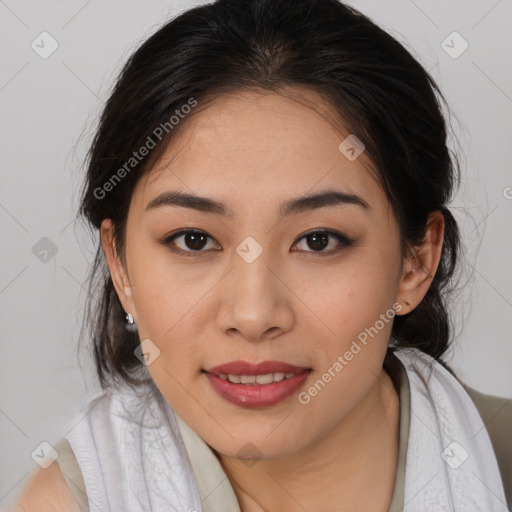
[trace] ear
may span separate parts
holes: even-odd
[[[400,278],[397,296],[397,301],[402,307],[397,314],[405,315],[414,309],[422,300],[426,294],[431,284],[440,261],[444,237],[444,217],[441,211],[437,210],[430,213],[427,222],[427,227],[424,241],[421,245],[414,248],[413,253],[404,259],[402,273]]]
[[[100,230],[101,242],[114,286],[125,313],[131,313],[136,323],[136,312],[132,290],[132,285],[127,271],[125,268],[120,256],[117,252],[114,235],[114,226],[111,219],[104,219],[101,225]]]

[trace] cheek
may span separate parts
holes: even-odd
[[[200,356],[199,344],[202,322],[200,316],[207,296],[212,287],[210,280],[198,273],[192,265],[183,271],[183,266],[171,265],[170,259],[160,248],[150,249],[147,244],[146,248],[138,248],[132,252],[130,262],[130,272],[134,284],[133,295],[138,317],[137,321],[139,334],[141,341],[148,339],[158,347],[159,357],[148,368],[155,378],[166,380],[166,386],[177,386],[169,374],[185,385],[185,381],[191,378],[191,365],[198,361]]]
[[[319,418],[318,428],[325,432],[339,423],[366,394],[372,386],[380,372],[387,348],[394,317],[394,289],[393,274],[374,262],[369,262],[365,265],[359,264],[355,270],[345,268],[343,273],[331,274],[338,277],[331,279],[323,294],[318,294],[315,304],[310,305],[312,310],[321,312],[322,322],[330,329],[322,329],[316,337],[317,343],[315,350],[317,364],[314,378],[298,399],[299,407],[304,409],[310,418]],[[327,418],[325,411],[331,411]]]
[[[172,334],[173,329],[179,328],[182,319],[188,321],[189,315],[193,315],[201,299],[207,292],[211,285],[207,272],[207,266],[192,262],[180,264],[173,262],[169,249],[148,238],[140,240],[137,244],[133,244],[129,262],[132,280],[135,284],[133,292],[137,310],[142,321],[147,328],[159,337]]]
[[[323,323],[316,322],[320,329],[316,336],[317,344],[315,348],[317,367],[315,385],[307,390],[303,402],[313,415],[320,414],[333,403],[346,404],[349,409],[363,397],[379,374],[387,348],[394,318],[393,304],[396,296],[396,285],[394,277],[394,265],[399,265],[389,257],[375,252],[373,256],[355,257],[344,265],[330,272],[330,279],[323,280],[322,293],[317,293],[308,304],[312,311],[317,312]],[[348,412],[341,404],[331,421],[336,422]]]
[[[363,330],[372,325],[391,307],[395,300],[396,292],[396,284],[394,278],[394,271],[391,264],[380,263],[386,261],[376,256],[370,259],[355,256],[350,260],[337,267],[332,267],[322,276],[313,272],[308,280],[303,282],[301,295],[311,311],[315,312],[322,321],[323,325],[322,329],[325,333],[338,339],[340,344],[344,345]]]

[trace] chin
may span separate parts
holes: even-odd
[[[232,432],[236,439],[230,439],[226,445],[223,443],[214,446],[210,445],[216,452],[224,456],[253,464],[260,460],[279,459],[293,455],[304,447],[297,444],[296,440],[286,437],[281,436],[271,439],[260,433],[256,436],[243,435],[237,436]]]

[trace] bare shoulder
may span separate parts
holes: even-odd
[[[65,480],[58,463],[52,463],[47,469],[37,468],[29,477],[27,484],[22,490],[11,512],[80,512],[79,504],[69,488]]]

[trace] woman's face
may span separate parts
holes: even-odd
[[[264,458],[280,458],[306,448],[329,433],[356,407],[378,379],[389,340],[400,282],[399,230],[383,189],[367,169],[368,161],[364,152],[357,158],[339,145],[348,134],[340,135],[318,111],[327,108],[314,93],[305,93],[310,100],[317,100],[316,110],[282,95],[246,92],[219,98],[205,110],[190,117],[157,166],[139,181],[132,198],[126,228],[126,272],[124,286],[115,285],[125,310],[135,317],[141,341],[146,339],[150,374],[171,406],[213,449],[233,458],[251,446]],[[234,361],[249,362],[278,361],[313,370],[296,376],[293,383],[274,382],[257,390],[256,384],[233,384],[205,371]],[[200,201],[177,204],[161,201],[151,207],[157,196],[173,192],[206,198],[220,205],[209,211]],[[308,201],[304,198],[329,191],[349,195],[353,200]],[[168,239],[179,230],[197,230],[205,237],[187,234]],[[283,373],[271,366],[262,373]],[[211,384],[212,380],[225,390],[224,395]],[[285,206],[296,200],[302,201],[294,208]],[[316,236],[306,236],[315,230],[323,232]],[[244,373],[231,368],[233,375]]]

